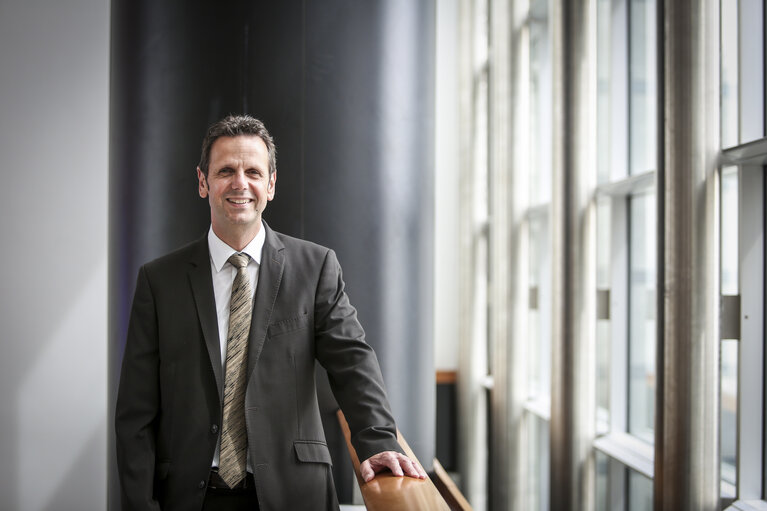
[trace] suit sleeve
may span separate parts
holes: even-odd
[[[382,376],[375,352],[365,341],[365,333],[357,318],[356,311],[345,294],[341,268],[332,249],[327,254],[323,264],[315,300],[315,328],[317,359],[327,371],[331,388],[345,416],[350,428],[352,441],[360,461],[383,451],[394,451],[403,452],[396,439],[396,427],[385,390]]]
[[[156,423],[159,413],[160,400],[159,383],[159,349],[156,307],[146,270],[143,266],[139,272],[129,324],[116,405],[115,422],[118,470],[121,484],[123,511],[136,510],[160,510],[159,503],[153,498],[155,461]]]

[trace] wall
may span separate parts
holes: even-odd
[[[458,333],[459,303],[458,255],[459,251],[458,229],[459,221],[459,168],[458,83],[458,0],[444,0],[437,3],[436,43],[435,136],[435,194],[434,331],[435,365],[437,370],[455,371],[458,367],[459,337]]]
[[[0,268],[0,448],[0,501],[3,509],[60,511],[104,508],[106,503],[106,408],[107,178],[109,3],[92,0],[4,0],[0,5],[0,169],[0,237],[3,246]]]

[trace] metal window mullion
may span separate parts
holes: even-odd
[[[516,464],[520,457],[520,446],[513,440],[520,435],[524,381],[516,377],[515,367],[524,363],[520,350],[513,346],[511,333],[512,295],[511,285],[513,266],[511,262],[513,227],[518,211],[509,199],[513,197],[512,152],[508,142],[512,133],[511,84],[511,50],[512,30],[511,7],[507,1],[490,0],[490,68],[489,107],[490,201],[492,221],[490,227],[490,266],[492,278],[490,282],[490,339],[493,357],[490,361],[494,382],[491,392],[491,448],[496,455],[491,456],[491,501],[496,508],[508,509],[515,497],[513,484],[519,471]]]
[[[593,508],[595,477],[592,444],[595,432],[595,387],[596,267],[595,241],[596,237],[596,207],[593,197],[596,181],[595,147],[596,53],[594,44],[596,12],[594,0],[554,0],[551,5],[552,35],[553,150],[552,199],[552,324],[550,497],[551,509],[589,510]]]
[[[459,329],[459,371],[461,375],[458,386],[459,426],[462,432],[459,438],[458,461],[465,495],[479,509],[483,509],[486,498],[485,486],[487,465],[486,419],[486,398],[480,382],[487,376],[487,364],[484,358],[486,342],[475,343],[476,332],[482,329],[481,318],[475,317],[478,311],[477,300],[482,298],[482,280],[476,272],[484,263],[477,251],[477,220],[476,203],[478,195],[476,174],[485,170],[476,168],[479,154],[476,142],[476,126],[475,73],[477,66],[477,53],[482,54],[482,50],[475,52],[478,26],[475,20],[479,0],[459,0],[459,61],[458,65],[459,79],[459,96],[460,163],[461,172],[459,228]]]

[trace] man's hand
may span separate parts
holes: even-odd
[[[417,461],[412,460],[403,454],[393,451],[385,451],[372,456],[360,464],[360,470],[363,481],[368,482],[374,478],[376,474],[388,468],[394,475],[400,477],[404,475],[420,479],[427,479],[427,474]]]

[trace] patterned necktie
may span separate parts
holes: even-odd
[[[246,381],[247,351],[252,309],[252,294],[247,267],[249,256],[241,253],[232,255],[228,260],[237,270],[232,288],[225,372],[223,419],[220,450],[219,474],[231,489],[243,480],[246,474],[247,444],[244,404]]]

